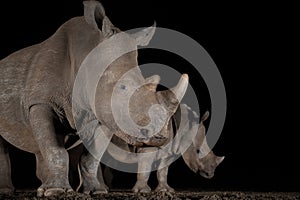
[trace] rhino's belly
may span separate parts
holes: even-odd
[[[34,139],[32,134],[29,130],[25,128],[20,125],[16,125],[15,127],[7,126],[4,127],[4,130],[1,123],[1,129],[0,127],[1,135],[7,142],[8,142],[14,146],[22,150],[32,153],[38,153],[39,151],[38,145],[37,144]]]

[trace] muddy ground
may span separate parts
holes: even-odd
[[[103,200],[107,199],[122,200],[153,200],[158,199],[169,200],[182,200],[180,199],[189,200],[196,200],[200,199],[207,200],[219,200],[223,199],[226,200],[243,199],[241,200],[248,199],[246,200],[254,199],[271,200],[269,199],[295,200],[300,199],[300,193],[288,192],[241,192],[233,191],[197,192],[180,191],[173,194],[167,193],[161,193],[139,194],[135,194],[128,191],[114,191],[107,194],[97,195],[93,196],[87,195],[80,193],[71,193],[59,196],[60,197],[37,198],[35,192],[31,191],[18,191],[11,195],[0,195],[0,199],[11,200],[36,200],[40,199],[47,200],[53,200],[57,199],[66,200]]]

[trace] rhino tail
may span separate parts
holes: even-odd
[[[77,165],[79,176],[79,184],[76,189],[76,192],[79,192],[80,189],[83,184],[83,179],[80,168],[79,164]]]

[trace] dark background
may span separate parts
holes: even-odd
[[[247,4],[222,4],[214,2],[209,4],[200,2],[163,0],[141,1],[102,0],[107,14],[115,25],[123,30],[152,25],[155,19],[158,26],[177,30],[193,38],[203,46],[215,62],[223,78],[227,94],[228,108],[226,122],[221,136],[213,151],[218,155],[225,155],[226,159],[217,169],[214,178],[210,180],[194,175],[184,164],[181,159],[170,167],[169,184],[176,188],[195,188],[211,190],[217,189],[271,191],[299,191],[300,168],[299,161],[299,131],[296,127],[299,119],[296,95],[299,91],[299,87],[296,70],[299,66],[299,62],[294,62],[296,54],[299,54],[299,47],[296,42],[296,21],[297,17],[293,5],[251,3]],[[0,23],[1,27],[0,48],[0,59],[19,49],[42,41],[52,35],[61,24],[71,18],[83,14],[83,6],[81,0],[65,1],[38,1],[29,0],[25,1],[2,1],[0,8]],[[18,188],[37,187],[39,183],[35,177],[35,165],[34,156],[11,147],[11,154],[14,184]],[[186,63],[175,56],[159,52],[140,52],[140,63],[154,60],[163,63],[176,66]],[[195,74],[190,74],[193,86],[204,96],[201,105],[205,110],[210,108],[206,88],[196,82],[201,79]],[[120,187],[125,184],[127,188],[132,188],[136,176],[118,172],[114,178],[120,180],[115,184]],[[187,68],[183,72],[190,72]]]

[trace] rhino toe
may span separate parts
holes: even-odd
[[[57,196],[61,195],[65,193],[65,189],[61,188],[48,188],[50,189],[46,189],[44,193],[45,198],[46,197],[53,196]]]
[[[151,188],[147,185],[144,185],[136,184],[132,190],[134,193],[150,193],[151,192]]]
[[[37,193],[37,197],[41,197],[45,196],[43,197],[59,196],[66,193],[73,192],[73,189],[69,188],[46,188],[48,189],[42,188],[38,188]]]
[[[84,187],[83,193],[92,195],[103,194],[107,194],[109,189],[108,188],[106,185],[103,185],[99,186],[99,185],[96,187]]]
[[[107,194],[108,193],[108,189],[104,188],[96,191],[91,192],[93,196],[94,195],[103,194]]]
[[[174,189],[167,184],[159,184],[155,190],[155,192],[168,192],[173,193],[176,191]]]

